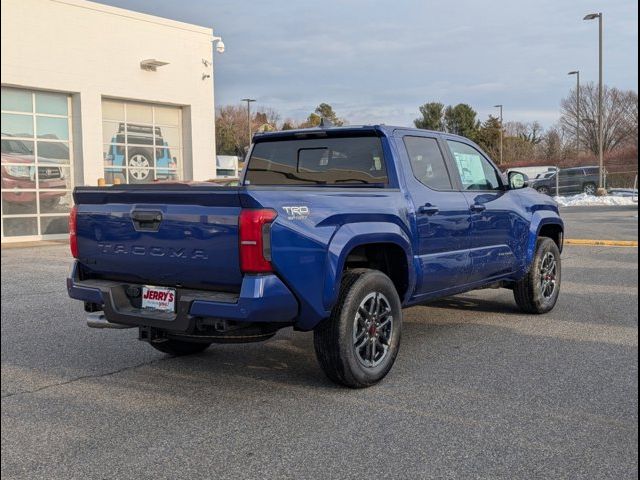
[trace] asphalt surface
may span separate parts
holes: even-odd
[[[636,478],[638,473],[638,252],[636,248],[566,247],[563,292],[556,310],[542,317],[520,315],[508,290],[487,290],[458,296],[426,306],[406,309],[402,346],[397,362],[386,380],[373,388],[355,391],[338,388],[325,379],[314,359],[311,334],[282,331],[274,339],[260,344],[213,346],[203,354],[172,359],[137,341],[135,330],[97,331],[85,327],[81,304],[66,298],[64,281],[69,265],[66,245],[2,250],[2,478],[485,478]],[[564,210],[569,229],[584,238],[625,236],[630,223],[637,240],[637,211],[584,212]]]
[[[620,240],[638,240],[638,206],[618,206],[616,207],[567,207],[562,209],[561,213],[566,224],[565,234],[568,239]]]

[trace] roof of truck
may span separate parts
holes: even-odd
[[[445,132],[415,128],[416,127],[397,126],[381,124],[372,124],[370,125],[349,125],[341,126],[321,127],[303,128],[271,132],[259,132],[254,134],[255,139],[276,138],[314,136],[320,136],[324,133],[337,134],[349,134],[367,132],[377,132],[386,135],[393,135],[394,131],[398,130],[418,132],[422,134],[427,133],[431,133],[437,135],[443,135],[450,138],[458,138],[468,140],[467,138],[457,135]]]

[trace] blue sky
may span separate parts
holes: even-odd
[[[444,2],[409,0],[386,1],[342,0],[299,1],[291,0],[250,1],[217,0],[102,0],[107,4],[209,27],[224,38],[226,53],[215,56],[215,92],[217,105],[234,104],[246,96],[258,99],[258,106],[275,108],[284,118],[303,119],[319,102],[326,102],[351,123],[379,123],[410,125],[418,114],[417,107],[428,101],[440,101],[447,104],[470,103],[485,119],[497,103],[505,104],[505,120],[539,121],[546,127],[557,121],[559,101],[575,83],[575,77],[567,77],[567,71],[579,69],[584,82],[597,80],[597,23],[581,20],[586,13],[602,11],[604,15],[605,41],[604,45],[605,83],[623,89],[638,90],[638,3],[630,0],[581,0],[493,1],[461,0]]]

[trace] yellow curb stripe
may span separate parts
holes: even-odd
[[[605,246],[628,247],[638,247],[638,241],[629,241],[607,240],[578,239],[565,239],[565,245],[571,245],[594,246]]]

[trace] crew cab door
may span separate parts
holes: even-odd
[[[517,265],[517,253],[521,250],[526,241],[528,229],[528,224],[524,216],[520,214],[521,208],[514,197],[514,192],[507,189],[501,175],[495,166],[477,149],[471,143],[449,139],[446,141],[452,162],[460,181],[460,187],[468,205],[470,217],[469,240],[469,264],[465,276],[466,283],[469,284],[506,275],[514,271]]]
[[[416,236],[415,249],[420,265],[417,281],[416,296],[424,296],[456,287],[464,282],[464,272],[467,266],[468,257],[466,253],[470,213],[467,202],[463,194],[455,188],[439,141],[437,136],[423,136],[413,133],[398,139],[397,147],[408,156],[408,162],[404,162],[405,178],[414,208]]]

